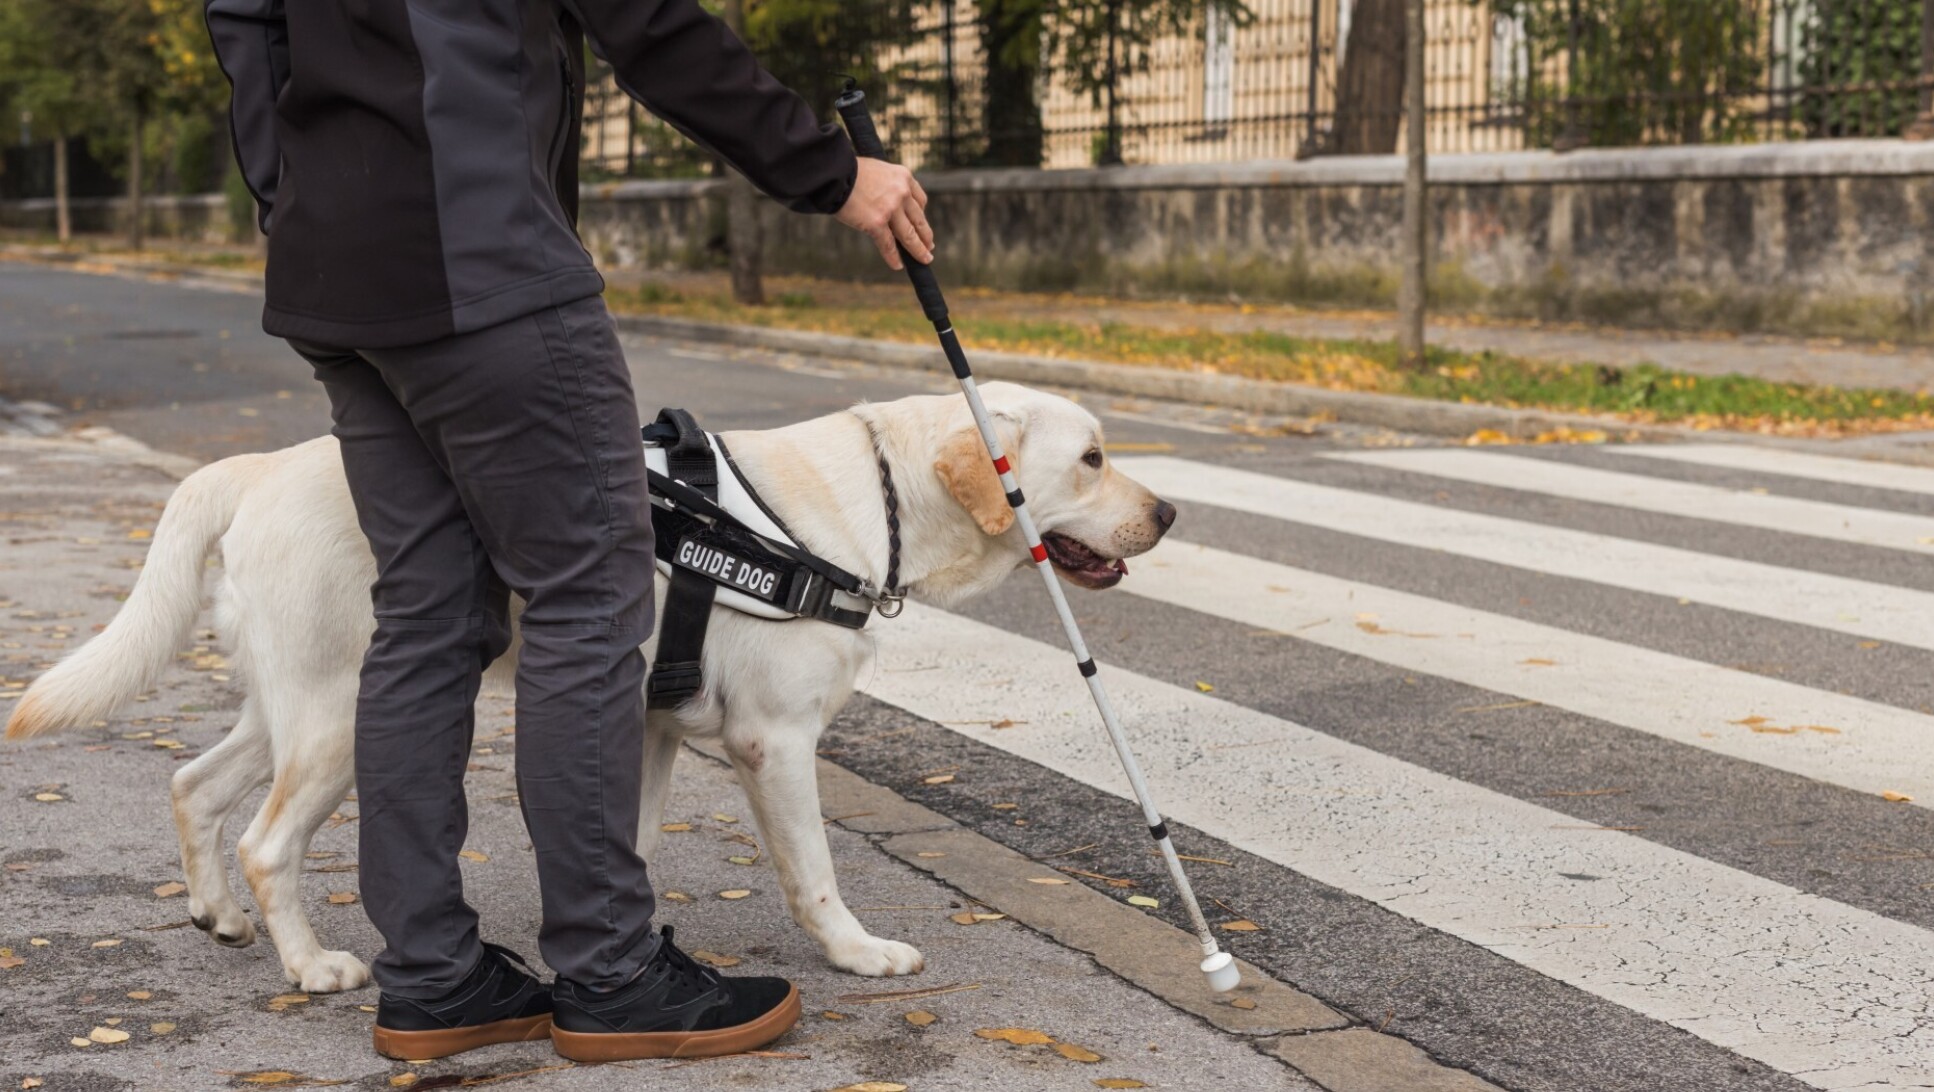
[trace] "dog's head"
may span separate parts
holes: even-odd
[[[1175,508],[1114,468],[1106,454],[1100,423],[1091,413],[1065,398],[1006,383],[988,383],[980,389],[1053,565],[1070,582],[1093,590],[1112,587],[1127,571],[1123,560],[1151,550],[1175,521]],[[960,425],[941,437],[934,469],[950,494],[990,537],[1007,534],[1015,519],[978,431],[962,408]]]

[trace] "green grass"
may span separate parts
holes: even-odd
[[[1402,368],[1394,342],[1305,339],[1271,332],[1235,332],[1010,318],[977,304],[974,316],[959,325],[967,347],[1201,371],[1348,390],[1398,394],[1430,399],[1612,415],[1628,420],[1792,432],[1844,432],[1934,426],[1934,397],[1909,391],[1795,385],[1742,376],[1704,377],[1647,364],[1621,368],[1540,362],[1496,353],[1431,349],[1423,369]],[[784,297],[778,307],[740,308],[718,297],[677,297],[649,288],[612,291],[606,295],[612,308],[705,320],[803,329],[924,344],[933,332],[916,308],[881,309],[823,304],[804,306]]]

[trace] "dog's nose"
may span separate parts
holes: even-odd
[[[1177,516],[1177,509],[1170,503],[1164,500],[1158,500],[1154,512],[1154,518],[1163,532],[1171,528]]]

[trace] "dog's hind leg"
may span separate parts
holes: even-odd
[[[345,798],[353,782],[353,759],[346,754],[303,753],[303,746],[313,753],[350,742],[349,733],[322,724],[293,723],[283,741],[297,745],[295,754],[277,754],[275,781],[267,799],[237,846],[242,866],[289,980],[310,993],[355,989],[369,981],[368,967],[349,952],[326,950],[319,944],[300,900],[300,879],[303,859],[314,833]]]
[[[918,950],[907,944],[870,935],[844,903],[839,892],[820,808],[816,775],[816,746],[821,724],[814,713],[803,723],[776,726],[736,723],[729,713],[723,742],[746,792],[760,831],[772,856],[793,917],[821,947],[828,960],[842,970],[866,976],[888,976],[918,973],[925,964]]]
[[[662,839],[662,825],[669,796],[671,776],[684,738],[684,730],[669,710],[652,710],[647,716],[645,735],[637,848],[640,855],[650,864]]]
[[[175,772],[171,782],[172,803],[189,897],[189,911],[194,924],[223,944],[241,948],[254,942],[256,930],[229,888],[221,835],[228,816],[247,794],[270,779],[273,769],[269,732],[254,698],[244,701],[239,719],[230,733],[206,753]]]

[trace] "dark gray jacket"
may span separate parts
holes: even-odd
[[[269,237],[264,329],[273,334],[352,350],[411,344],[485,327],[602,292],[603,283],[575,232],[583,37],[612,65],[621,86],[661,117],[724,157],[767,193],[795,210],[834,213],[849,195],[857,165],[847,139],[763,69],[743,43],[692,0],[251,0],[208,0],[205,11],[216,54],[233,88],[231,117],[237,157]]]

